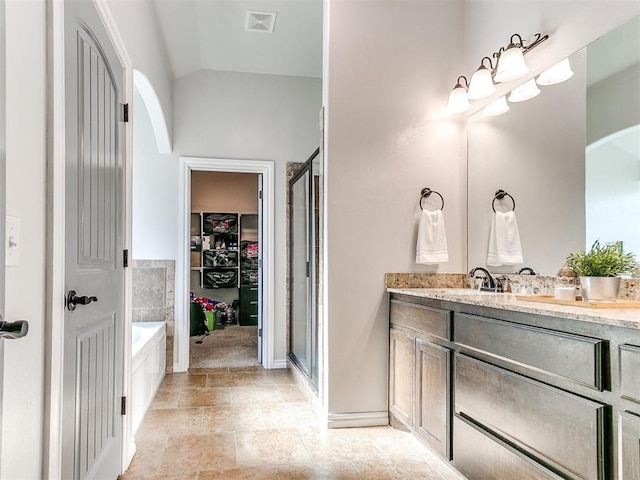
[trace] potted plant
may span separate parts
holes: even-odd
[[[633,254],[624,252],[622,241],[606,243],[602,246],[597,239],[592,246],[589,252],[582,251],[569,254],[567,258],[567,266],[579,277],[583,296],[586,301],[601,300],[613,301],[617,299],[621,279],[619,275],[630,274],[636,269],[638,265]]]

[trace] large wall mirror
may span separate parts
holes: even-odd
[[[569,58],[574,75],[563,83],[539,87],[542,93],[528,101],[510,104],[510,111],[500,116],[486,117],[479,112],[468,118],[468,267],[486,266],[490,227],[493,213],[492,202],[496,191],[501,189],[509,193],[516,202],[516,215],[523,252],[523,264],[488,267],[495,273],[514,273],[526,265],[545,275],[555,275],[569,253],[590,246],[597,238],[602,242],[622,240],[626,249],[640,256],[640,15],[585,47]],[[513,209],[509,196],[493,204],[497,212]]]

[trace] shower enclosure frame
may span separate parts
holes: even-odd
[[[288,355],[291,362],[307,379],[312,389],[317,393],[319,380],[318,369],[318,313],[317,309],[318,291],[318,219],[316,215],[317,205],[317,189],[314,171],[314,160],[319,156],[319,147],[307,160],[289,181],[289,262],[289,336]],[[306,274],[306,329],[305,334],[306,358],[302,356],[296,348],[295,312],[296,300],[295,278],[296,273],[295,250],[295,237],[296,229],[294,224],[296,203],[294,186],[301,181],[306,181],[306,245],[307,249]]]

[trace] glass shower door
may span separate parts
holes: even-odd
[[[316,300],[316,265],[317,261],[316,234],[315,184],[313,170],[313,161],[317,155],[317,150],[291,180],[289,192],[290,224],[290,322],[289,353],[291,359],[309,379],[313,387],[317,388],[318,372]]]

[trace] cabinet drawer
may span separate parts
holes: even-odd
[[[517,324],[489,318],[465,314],[460,314],[455,317],[455,341],[461,345],[486,354],[513,361],[528,367],[573,381],[599,390],[603,389],[604,356],[605,344],[602,340],[535,327]]]
[[[449,311],[401,301],[397,300],[391,300],[390,305],[390,319],[392,324],[409,327],[434,336],[447,340],[451,338],[450,334],[451,312]]]
[[[552,466],[570,476],[588,480],[604,479],[605,420],[608,414],[608,407],[463,355],[457,355],[455,362],[455,411],[471,419]]]
[[[514,450],[496,440],[490,438],[462,419],[455,417],[453,426],[454,446],[454,457],[453,462],[460,472],[471,479],[531,480],[561,480],[561,478],[529,459],[520,455]]]
[[[627,412],[619,413],[619,456],[618,461],[619,469],[619,473],[618,477],[622,480],[640,480],[640,417]]]
[[[640,403],[640,383],[638,380],[638,372],[640,372],[640,347],[629,345],[622,345],[619,347],[620,355],[620,380],[621,396]]]

